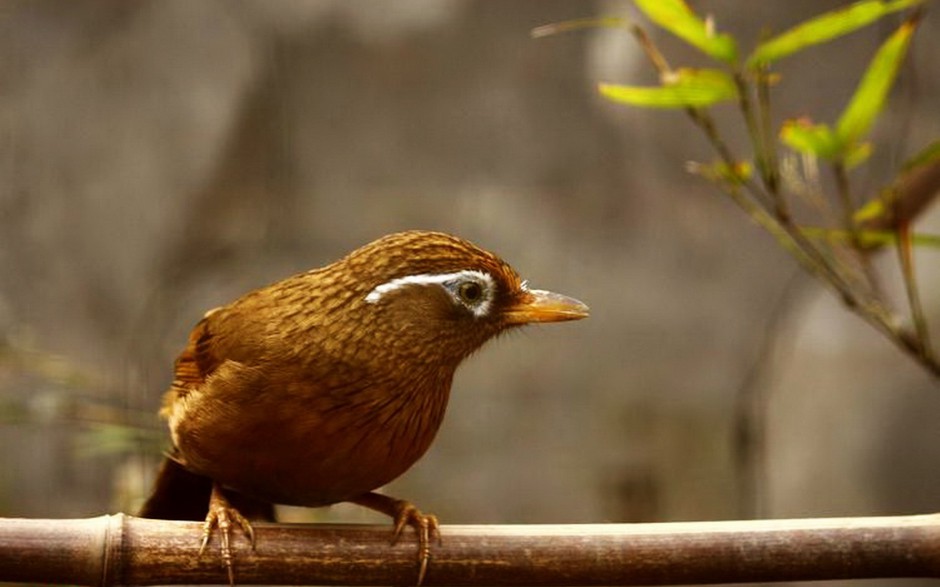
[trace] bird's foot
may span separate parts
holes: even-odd
[[[434,537],[439,545],[441,541],[438,518],[434,515],[422,513],[418,508],[411,503],[403,500],[395,500],[394,526],[392,544],[396,544],[406,525],[414,528],[418,536],[419,546],[418,558],[419,566],[417,585],[422,585],[427,569],[430,558],[430,542]]]
[[[219,486],[214,484],[212,490],[209,503],[209,510],[203,526],[203,537],[199,553],[199,557],[203,554],[210,540],[213,530],[217,528],[220,538],[220,560],[227,573],[230,587],[234,587],[234,573],[233,556],[231,546],[231,536],[233,528],[236,524],[249,540],[253,551],[255,547],[255,538],[254,531],[249,521],[235,508],[231,505]]]
[[[422,513],[418,508],[408,501],[396,499],[375,492],[371,492],[359,496],[350,501],[385,514],[393,518],[394,525],[392,543],[396,543],[407,525],[414,528],[418,537],[418,561],[419,565],[418,576],[416,585],[420,587],[425,577],[431,556],[431,541],[435,538],[437,543],[441,544],[441,539],[438,520],[436,516]]]

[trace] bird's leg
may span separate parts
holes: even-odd
[[[230,541],[233,524],[237,524],[248,538],[253,551],[255,547],[255,538],[254,531],[249,521],[235,508],[231,505],[218,484],[213,483],[209,501],[208,513],[203,526],[203,537],[200,549],[199,556],[203,554],[207,546],[214,528],[218,528],[220,539],[220,555],[222,563],[227,572],[230,587],[234,587],[234,577],[233,558]]]
[[[397,542],[406,525],[413,527],[418,535],[419,546],[418,555],[419,569],[417,585],[421,585],[424,579],[430,558],[430,543],[432,538],[436,538],[439,544],[441,540],[438,519],[435,515],[422,513],[418,508],[408,501],[396,499],[388,496],[373,492],[368,492],[348,501],[388,515],[393,519],[394,525],[392,544]]]

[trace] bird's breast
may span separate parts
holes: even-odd
[[[292,381],[275,388],[267,384],[253,393],[225,393],[225,384],[217,382],[211,392],[192,395],[174,433],[181,455],[188,468],[245,494],[272,502],[313,507],[343,501],[385,485],[406,471],[427,451],[443,420],[450,389],[450,377],[416,380],[398,385],[374,385],[353,390],[325,389]]]

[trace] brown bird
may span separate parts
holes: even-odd
[[[314,507],[348,501],[385,513],[394,519],[393,542],[408,524],[416,529],[419,539],[419,585],[428,566],[430,538],[437,532],[437,519],[407,502],[373,492],[408,470],[428,449],[444,416],[454,373],[461,361],[499,333],[524,324],[584,319],[589,308],[575,299],[529,287],[506,262],[464,240],[443,233],[414,231],[388,235],[355,251],[335,263],[297,275],[252,292],[225,306],[209,311],[191,333],[188,345],[175,362],[175,379],[164,397],[161,415],[167,419],[173,444],[141,516],[155,518],[205,520],[204,549],[215,527],[220,531],[222,560],[232,584],[234,577],[229,533],[236,524],[255,542],[249,518],[273,519],[273,503]]]

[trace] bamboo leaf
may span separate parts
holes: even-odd
[[[867,134],[883,107],[917,24],[916,18],[904,23],[877,51],[850,101],[840,117],[834,130],[823,124],[814,124],[807,119],[787,120],[781,130],[780,137],[782,141],[795,150],[829,160],[842,160],[849,169],[867,160],[872,150],[871,144],[860,140]]]
[[[719,102],[737,98],[737,90],[733,80],[728,74],[718,70],[684,68],[675,71],[665,80],[663,86],[647,87],[602,83],[598,86],[600,94],[610,101],[651,108],[698,108],[707,107]]]
[[[713,58],[731,64],[737,59],[737,47],[734,38],[727,34],[717,34],[711,21],[702,21],[683,0],[635,0],[636,6],[653,22],[689,43]]]
[[[905,56],[911,38],[917,25],[917,19],[905,21],[881,46],[872,60],[847,107],[843,112],[836,126],[836,134],[842,145],[849,145],[856,142],[867,134],[875,120],[882,110],[886,99]]]
[[[780,137],[783,142],[793,149],[800,152],[810,154],[823,159],[834,159],[841,150],[837,138],[830,128],[824,124],[814,124],[806,118],[785,121],[780,132]]]
[[[851,169],[867,161],[873,151],[873,147],[871,142],[866,141],[858,143],[851,143],[843,147],[842,158],[847,169]]]
[[[753,165],[748,161],[737,161],[732,166],[723,161],[717,161],[709,164],[693,162],[687,163],[687,170],[710,181],[722,183],[731,186],[740,186],[749,180],[753,174]]]
[[[890,212],[890,202],[883,197],[879,196],[866,203],[853,214],[853,221],[859,225],[876,220],[889,214]]]
[[[889,14],[920,4],[924,0],[863,0],[847,7],[829,12],[808,20],[758,45],[747,61],[747,66],[752,69],[769,64],[782,58],[809,47],[820,44],[852,32],[870,24]]]
[[[827,240],[837,242],[852,242],[856,237],[860,238],[860,244],[865,247],[879,247],[895,243],[898,239],[897,232],[886,230],[863,230],[856,233],[852,231],[814,227],[804,227],[800,229],[803,234],[810,238]],[[928,234],[914,234],[911,239],[912,245],[940,249],[940,235]]]

